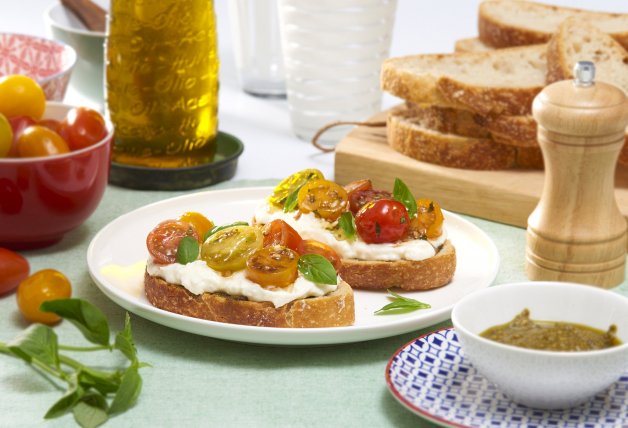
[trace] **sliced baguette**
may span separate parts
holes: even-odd
[[[440,287],[449,283],[453,278],[456,266],[456,253],[454,247],[448,239],[433,257],[419,261],[400,260],[396,261],[368,261],[349,259],[343,259],[339,275],[355,289],[384,290],[390,288],[398,288],[409,291],[427,290]]]
[[[404,107],[399,107],[394,109],[389,113],[387,123],[387,139],[390,146],[396,151],[420,161],[456,168],[482,170],[492,170],[518,168],[542,168],[542,157],[539,147],[518,147],[498,143],[489,137],[483,138],[468,137],[463,135],[443,132],[433,128],[433,124],[414,115],[413,111]]]
[[[145,294],[152,305],[164,310],[187,316],[226,323],[255,326],[300,328],[333,327],[353,325],[355,319],[354,300],[352,288],[342,280],[335,291],[324,296],[299,299],[277,308],[270,302],[255,302],[221,293],[205,293],[201,295],[195,295],[180,285],[168,283],[162,278],[149,275],[146,271],[145,276]]]
[[[609,34],[622,45],[628,49],[628,14],[597,12],[517,0],[485,0],[480,4],[478,21],[479,39],[487,45],[498,48],[528,45],[547,42],[557,30],[561,22],[570,17],[578,17],[589,20],[593,25]]]
[[[579,60],[594,61],[596,69],[595,80],[604,81],[618,86],[628,94],[628,51],[612,38],[589,23],[573,18],[568,18],[560,25],[557,32],[548,45],[548,70],[547,79],[548,83],[568,79],[573,79],[573,67]]]
[[[381,84],[383,89],[402,99],[420,104],[427,104],[468,110],[484,115],[494,114],[519,115],[530,113],[532,101],[545,84],[546,66],[546,48],[541,45],[476,53],[434,54],[399,57],[386,60],[382,65]]]

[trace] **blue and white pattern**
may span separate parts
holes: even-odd
[[[608,389],[588,402],[568,410],[542,410],[532,409],[512,402],[477,372],[466,359],[453,329],[444,329],[421,337],[403,347],[390,359],[386,373],[388,387],[396,398],[414,412],[440,424],[465,427],[587,428],[628,427],[628,372]]]

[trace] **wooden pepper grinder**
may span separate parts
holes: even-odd
[[[534,100],[532,110],[538,125],[538,141],[543,153],[545,165],[545,183],[539,203],[528,219],[526,259],[526,273],[531,280],[549,280],[584,283],[609,288],[619,285],[624,279],[627,241],[626,221],[618,209],[614,194],[614,180],[617,158],[625,140],[624,134],[628,121],[628,100],[622,90],[612,85],[594,81],[595,67],[592,62],[580,61],[574,67],[575,80],[557,82],[546,87]]]

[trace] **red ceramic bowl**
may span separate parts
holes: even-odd
[[[0,33],[0,76],[15,74],[26,75],[34,79],[42,86],[47,100],[56,101],[62,101],[66,92],[71,74],[77,60],[76,51],[70,46],[60,42],[28,35],[8,33]]]
[[[108,123],[109,133],[103,140],[89,147],[61,155],[46,157],[24,158],[0,158],[0,246],[15,249],[28,249],[44,247],[55,243],[61,239],[63,235],[81,225],[96,209],[104,193],[108,180],[110,161],[110,152],[113,133],[112,126]],[[48,101],[43,118],[62,120],[71,106]]]

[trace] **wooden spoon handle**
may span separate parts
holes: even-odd
[[[83,23],[88,29],[92,31],[105,32],[106,26],[106,11],[90,0],[61,0],[61,3],[75,14]]]

